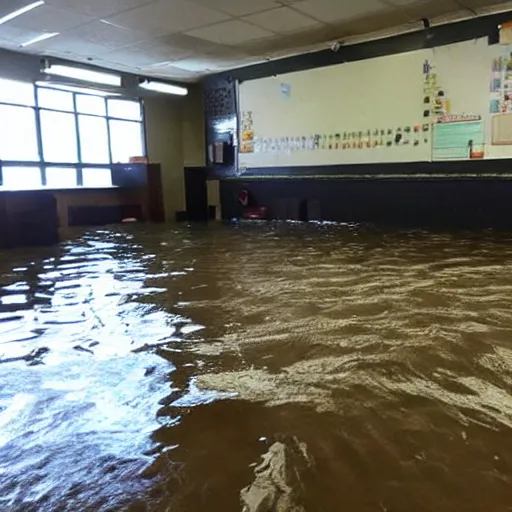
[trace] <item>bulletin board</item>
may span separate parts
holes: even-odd
[[[239,85],[240,104],[239,165],[243,168],[430,161],[479,159],[512,158],[512,45],[489,45],[487,37],[440,47],[244,82]]]
[[[429,105],[424,104],[425,62],[430,57],[430,50],[425,50],[265,78],[240,83],[239,92],[240,125],[239,164],[241,168],[395,162],[428,161],[431,156],[431,130]]]

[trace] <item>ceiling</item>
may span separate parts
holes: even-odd
[[[79,62],[86,62],[121,71],[182,81],[193,81],[207,74],[323,47],[336,40],[353,41],[367,34],[382,35],[387,33],[420,28],[420,18],[429,18],[435,23],[487,14],[512,8],[512,3],[493,0],[46,0],[44,4],[18,17],[0,25],[0,48],[58,57]],[[27,5],[35,0],[0,0],[0,17]],[[57,36],[23,48],[22,44],[47,32],[59,32]]]

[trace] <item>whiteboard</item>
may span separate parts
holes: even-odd
[[[431,129],[425,126],[431,119],[425,117],[423,64],[433,55],[430,49],[412,52],[243,82],[239,87],[239,105],[241,122],[239,167],[244,168],[396,162],[428,161],[431,157]],[[397,133],[402,134],[397,144],[395,137]]]

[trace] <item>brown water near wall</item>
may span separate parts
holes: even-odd
[[[240,492],[255,481],[254,467],[265,452],[284,445],[294,453],[285,472],[294,482],[290,488],[278,488],[281,497],[291,495],[289,510],[324,511],[512,511],[512,235],[489,232],[446,234],[422,232],[387,232],[356,226],[273,225],[269,226],[150,228],[135,226],[71,233],[68,241],[57,248],[0,252],[0,511],[241,511]]]

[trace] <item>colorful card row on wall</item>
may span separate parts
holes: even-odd
[[[317,134],[305,136],[270,137],[257,137],[252,130],[242,131],[240,153],[252,153],[285,152],[327,150],[354,150],[411,145],[418,146],[422,143],[429,143],[430,124],[426,123],[392,129],[391,128],[326,134]]]

